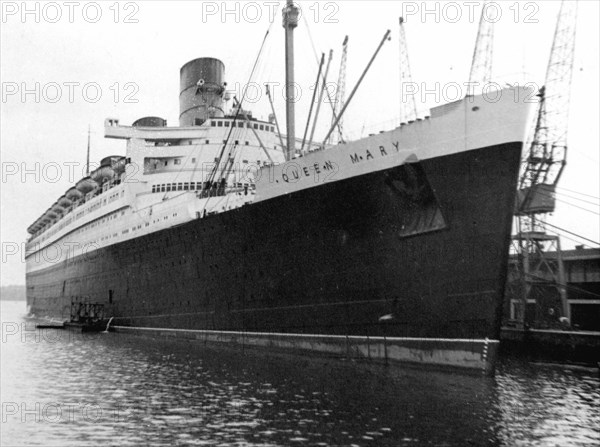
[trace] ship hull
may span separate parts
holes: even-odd
[[[420,161],[407,171],[404,165],[310,188],[205,218],[94,251],[27,275],[27,301],[33,314],[64,320],[68,319],[74,302],[103,303],[106,317],[114,317],[113,326],[266,333],[440,339],[498,339],[502,298],[506,275],[512,215],[522,143],[514,142]],[[407,178],[417,187],[407,192]]]

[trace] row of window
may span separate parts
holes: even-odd
[[[67,220],[63,220],[66,216],[76,209],[81,205],[75,204],[68,208],[64,214],[57,219],[58,225],[51,226],[51,230],[46,232],[41,229],[40,232],[45,233],[43,237],[40,238],[39,243],[43,242],[61,230],[72,222],[72,216]],[[94,211],[107,204],[107,197],[102,200],[98,200],[97,202],[90,205],[84,209],[82,209],[75,214],[75,220],[79,219],[85,215]],[[108,204],[119,198],[119,190],[108,197]],[[120,196],[124,197],[125,192],[121,189]],[[118,185],[121,182],[116,182],[114,186]],[[88,193],[88,195],[93,194],[93,193]]]
[[[121,217],[125,215],[125,210],[117,210],[107,215],[102,218],[99,218],[78,229],[75,234],[79,234],[108,222],[109,221]]]
[[[179,158],[174,158],[176,159],[172,159],[174,165],[181,165],[182,160]],[[159,164],[160,163],[157,162],[153,163],[153,169],[156,170],[159,168]],[[165,160],[161,162],[165,167],[170,165],[169,164],[169,160]],[[191,164],[195,165],[196,161],[196,157],[191,159]],[[260,167],[263,162],[261,160],[257,160],[256,163]],[[244,164],[250,164],[249,160],[244,159],[242,162]],[[215,157],[214,160],[217,164],[218,163],[220,159],[219,157]],[[236,139],[235,143],[236,145],[239,143]],[[248,142],[245,143],[248,144]]]
[[[271,132],[275,132],[275,128],[274,126],[256,123],[252,123],[248,122],[246,123],[242,121],[237,121],[237,127],[240,128],[252,128],[252,127],[256,130],[262,130],[260,131],[266,130]],[[211,120],[211,127],[235,127],[235,122],[231,121]]]
[[[182,182],[180,183],[168,183],[164,184],[152,185],[152,193],[164,192],[179,191],[201,191],[203,188],[203,182]],[[230,186],[241,188],[250,188],[255,189],[255,185],[247,183],[235,183]]]
[[[95,222],[77,231],[79,232],[77,233],[88,230],[108,221],[116,218],[125,215],[125,211],[118,211],[111,214],[102,219],[99,219]],[[125,235],[131,232],[142,229],[142,225],[140,224],[130,228],[123,229],[121,232],[122,235]],[[120,235],[117,233],[113,233],[112,235],[110,234],[103,236],[99,239],[100,242],[107,241],[113,238],[116,238]],[[97,245],[98,241],[99,240],[94,240],[86,243],[90,245]],[[152,221],[152,225],[153,224],[161,222],[160,218]],[[143,227],[149,227],[151,224],[150,222],[145,222]],[[170,216],[163,216],[162,220],[168,220]],[[173,213],[171,217],[177,217],[178,213]]]

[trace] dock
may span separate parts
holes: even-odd
[[[547,329],[518,329],[504,326],[501,331],[501,342],[500,347],[501,351],[522,354],[538,359],[548,359],[583,363],[596,366],[600,363],[600,331],[582,331]]]

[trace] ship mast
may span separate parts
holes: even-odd
[[[283,10],[283,26],[285,29],[285,51],[286,73],[286,121],[287,147],[286,160],[292,159],[295,151],[295,103],[294,68],[294,48],[293,31],[298,25],[299,12],[298,8],[294,5],[292,0],[287,0],[286,6]]]

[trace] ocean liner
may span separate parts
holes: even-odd
[[[167,127],[164,118],[143,117],[128,127],[109,117],[105,122],[105,137],[126,140],[126,155],[103,158],[99,167],[66,191],[28,230],[26,265],[27,302],[32,315],[68,322],[110,321],[112,330],[189,338],[205,341],[262,346],[272,350],[289,349],[384,362],[406,362],[493,372],[506,274],[512,215],[522,148],[529,122],[531,90],[517,87],[499,91],[493,102],[480,95],[433,108],[428,116],[369,137],[334,145],[312,144],[300,151],[299,139],[279,135],[275,119],[258,120],[238,102],[228,109],[223,62],[213,58],[199,58],[182,66],[179,127]]]

